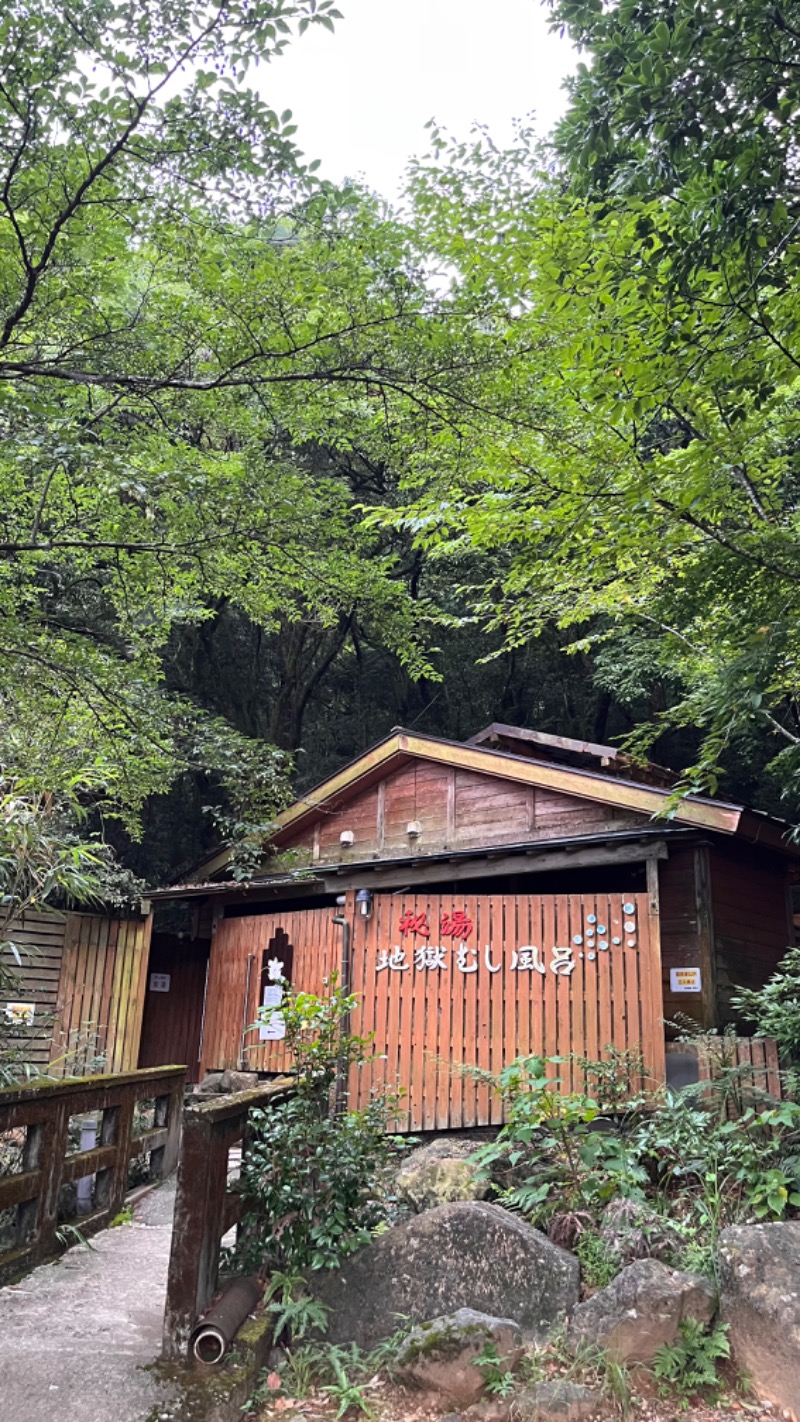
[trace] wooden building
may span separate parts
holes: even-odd
[[[281,976],[300,989],[321,992],[337,972],[359,996],[353,1030],[373,1034],[378,1058],[354,1086],[361,1101],[377,1083],[399,1084],[407,1093],[402,1128],[439,1129],[497,1121],[500,1110],[487,1085],[457,1069],[474,1065],[493,1074],[519,1053],[602,1055],[604,1047],[641,1048],[651,1082],[665,1077],[665,1021],[680,1013],[707,1029],[729,1022],[735,986],[762,984],[793,940],[789,881],[799,857],[783,823],[744,807],[694,796],[672,803],[670,773],[653,766],[642,768],[611,748],[494,724],[463,745],[398,729],[281,814],[261,873],[245,888],[230,881],[226,853],[203,865],[200,878],[153,894],[182,926],[169,934],[154,932],[140,1066],[187,1060],[193,1077],[227,1066],[277,1073],[287,1065],[279,1006]],[[260,1005],[272,1015],[254,1028]]]

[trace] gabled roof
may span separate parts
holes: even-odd
[[[271,843],[280,848],[318,818],[321,811],[335,810],[381,779],[417,759],[535,787],[541,787],[653,818],[667,816],[674,824],[760,842],[767,847],[798,853],[787,841],[788,825],[763,813],[714,799],[691,795],[675,801],[669,788],[639,782],[615,775],[549,761],[542,746],[542,756],[520,755],[471,743],[460,743],[396,728],[383,739],[301,797],[277,817]],[[230,851],[224,850],[201,866],[206,876],[223,869]]]

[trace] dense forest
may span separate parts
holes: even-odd
[[[84,0],[75,11],[49,0],[28,0],[0,21],[0,757],[3,765],[4,863],[24,844],[39,892],[76,892],[92,878],[105,896],[174,878],[223,837],[254,853],[278,807],[399,724],[461,740],[493,719],[619,744],[684,772],[680,789],[741,797],[792,820],[800,818],[798,347],[800,4],[689,0],[550,0],[550,18],[582,51],[565,118],[545,145],[520,124],[513,148],[501,151],[483,131],[455,137],[431,128],[429,155],[414,161],[397,211],[355,184],[336,190],[303,159],[290,112],[274,113],[250,86],[253,70],[313,26],[345,23],[327,0]]]

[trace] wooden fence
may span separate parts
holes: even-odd
[[[146,985],[152,918],[114,920],[97,916],[72,914],[68,918],[52,1045],[53,1075],[61,1071],[91,1070],[93,1059],[100,1057],[107,1072],[131,1072],[137,1068]]]
[[[0,1000],[0,1012],[19,1018],[13,1036],[23,1058],[51,1076],[87,1074],[97,1071],[129,1072],[137,1069],[146,986],[152,918],[147,917],[111,918],[93,914],[30,911],[5,931],[9,945],[0,951],[0,959],[13,981]]]
[[[785,1098],[777,1044],[773,1039],[710,1035],[667,1044],[668,1077],[676,1087],[700,1084],[717,1080],[727,1071],[731,1107],[764,1093],[777,1100]]]
[[[104,1227],[120,1211],[126,1194],[131,1159],[148,1155],[152,1179],[170,1174],[178,1159],[185,1069],[177,1066],[43,1084],[33,1083],[0,1092],[0,1151],[8,1167],[0,1175],[0,1218],[13,1238],[4,1250],[0,1242],[0,1283],[14,1277],[56,1250],[56,1231],[66,1221],[58,1219],[63,1187],[91,1175],[96,1179],[89,1212],[77,1217],[82,1234]],[[97,1143],[93,1148],[70,1150],[70,1120],[92,1113],[101,1115]],[[134,1120],[137,1104],[151,1099],[155,1101],[152,1123],[138,1131]]]
[[[186,1357],[189,1337],[198,1318],[205,1312],[217,1291],[221,1239],[240,1218],[242,1196],[231,1188],[229,1159],[232,1148],[241,1142],[245,1152],[249,1111],[285,1099],[294,1090],[292,1080],[284,1078],[250,1091],[185,1107],[184,1113],[164,1322],[163,1351],[166,1358],[184,1361]]]

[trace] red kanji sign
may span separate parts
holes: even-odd
[[[426,938],[430,937],[430,930],[427,913],[419,913],[415,914],[407,910],[402,917],[399,926],[400,935],[418,934]]]
[[[472,932],[473,926],[472,920],[468,916],[465,910],[454,910],[451,914],[443,913],[441,918],[440,931],[442,935],[466,940]]]

